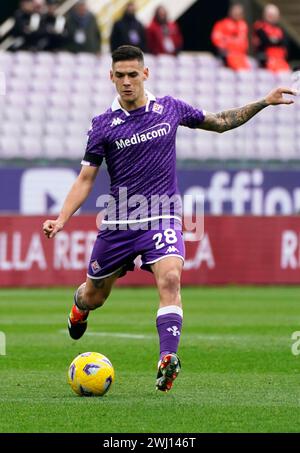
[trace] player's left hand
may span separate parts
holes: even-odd
[[[287,99],[282,95],[287,94],[294,96],[298,93],[289,88],[284,88],[280,87],[276,89],[271,91],[265,98],[265,101],[269,104],[267,105],[293,104],[295,100],[291,99]]]

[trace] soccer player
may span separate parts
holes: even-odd
[[[90,193],[104,157],[111,180],[110,195],[107,211],[91,255],[86,281],[79,286],[74,297],[74,304],[68,319],[69,334],[74,339],[79,339],[86,330],[89,312],[103,305],[109,295],[115,280],[134,268],[133,260],[140,254],[143,269],[152,271],[159,294],[159,306],[156,322],[160,344],[160,356],[156,384],[157,390],[169,391],[182,366],[177,353],[182,326],[183,314],[180,291],[180,282],[184,259],[184,245],[181,228],[180,210],[175,201],[169,210],[152,211],[151,201],[157,196],[169,199],[177,195],[175,138],[178,126],[215,131],[221,133],[240,126],[269,105],[292,104],[293,100],[284,98],[283,94],[296,94],[288,88],[278,88],[270,92],[265,98],[242,107],[218,113],[206,113],[170,96],[158,98],[144,89],[144,82],[148,79],[149,71],[144,65],[143,53],[139,48],[127,45],[117,48],[112,54],[112,65],[110,76],[118,94],[111,106],[106,112],[94,118],[88,134],[88,143],[82,162],[82,169],[68,195],[57,219],[44,221],[43,230],[47,237],[53,238],[83,203]],[[136,205],[133,200],[146,201],[141,215],[134,216]],[[126,198],[120,196],[120,190],[126,188]]]

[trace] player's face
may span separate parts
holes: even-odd
[[[114,63],[110,74],[112,82],[115,84],[117,92],[120,96],[122,105],[126,108],[137,108],[143,105],[145,100],[144,85],[145,80],[148,78],[148,68],[143,67],[143,63],[136,60],[130,60],[126,61],[121,61]]]

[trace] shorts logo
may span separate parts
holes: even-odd
[[[165,253],[165,254],[170,253],[177,253],[175,252],[179,253],[179,250],[174,246],[169,246],[166,252]]]
[[[164,107],[161,105],[155,102],[153,105],[152,111],[156,113],[161,114],[163,113]]]
[[[96,260],[92,262],[91,265],[92,270],[94,274],[101,270],[101,268],[97,260]]]

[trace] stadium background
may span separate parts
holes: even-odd
[[[0,431],[78,432],[250,432],[299,431],[299,420],[296,416],[300,394],[297,359],[290,352],[292,332],[298,329],[299,316],[300,240],[300,127],[300,105],[298,97],[293,107],[268,108],[243,127],[221,135],[180,129],[178,135],[178,180],[182,194],[202,192],[205,196],[205,234],[201,242],[187,242],[187,260],[183,276],[183,295],[186,305],[185,334],[181,348],[186,368],[176,390],[176,408],[170,399],[162,405],[152,393],[154,370],[152,361],[155,354],[153,312],[157,299],[151,275],[138,270],[117,283],[125,287],[116,290],[111,297],[111,304],[93,318],[88,335],[77,345],[71,344],[62,331],[74,289],[85,277],[87,260],[96,232],[97,196],[108,191],[108,178],[103,168],[91,197],[55,241],[46,241],[41,232],[42,222],[49,217],[55,217],[68,190],[79,170],[91,117],[109,106],[115,90],[108,80],[110,56],[104,49],[101,56],[0,51],[0,72],[5,74],[6,90],[0,97],[0,328],[6,334],[6,356],[0,358],[3,387],[0,402],[3,415]],[[263,96],[275,86],[291,84],[291,73],[275,75],[257,67],[252,57],[253,69],[247,73],[235,73],[221,65],[212,53],[209,35],[213,23],[226,14],[229,2],[213,0],[209,2],[196,1],[178,17],[185,39],[185,49],[178,57],[146,56],[152,74],[147,87],[156,94],[172,94],[207,110],[215,111],[240,105]],[[67,365],[79,351],[98,349],[109,356],[117,369],[117,383],[105,406],[105,411],[93,402],[83,403],[65,394],[65,372]],[[300,61],[298,23],[291,25],[285,15],[282,20],[290,33],[292,66],[297,67]],[[259,16],[263,2],[243,1],[249,21]],[[14,12],[17,2],[11,1],[0,6],[1,22]],[[172,421],[164,422],[166,408],[173,413]],[[198,364],[192,360],[198,352],[202,357]],[[104,418],[98,424],[99,412]],[[126,2],[110,2],[119,6]],[[286,286],[272,288],[275,283]]]
[[[101,170],[94,192],[79,213],[91,217],[73,219],[64,233],[50,244],[41,235],[40,226],[44,218],[57,214],[70,185],[78,173],[91,118],[108,107],[114,95],[114,89],[108,78],[110,59],[105,40],[112,22],[126,2],[116,2],[116,13],[99,13],[104,43],[101,55],[39,52],[1,52],[0,65],[6,80],[6,94],[1,96],[0,179],[0,226],[0,286],[77,284],[84,276],[93,235],[96,230],[95,219],[97,195],[108,192],[108,179],[105,171]],[[178,132],[178,180],[182,194],[204,192],[206,224],[204,241],[187,244],[187,261],[182,283],[198,284],[225,283],[297,283],[299,274],[299,234],[296,218],[290,218],[300,210],[300,191],[298,166],[300,151],[300,105],[297,101],[293,107],[268,108],[242,128],[221,135],[180,128]],[[229,2],[187,2],[180,2],[178,21],[185,37],[185,47],[178,57],[146,55],[146,60],[152,73],[147,87],[157,95],[172,94],[208,111],[217,111],[241,105],[263,96],[275,86],[291,84],[291,73],[272,73],[258,67],[252,56],[252,71],[236,73],[221,65],[211,52],[210,31],[214,22],[226,14]],[[151,284],[149,276],[136,272],[119,282],[122,284]],[[291,49],[290,56],[292,68],[298,66],[299,50],[294,34],[290,35]],[[156,2],[136,2],[144,5],[139,14],[145,23],[150,20]],[[244,2],[248,19],[253,20],[260,12],[261,2]],[[13,11],[14,1],[1,10],[3,17]],[[39,215],[39,219],[27,219],[28,215]],[[3,36],[2,44],[4,48],[8,36]],[[89,232],[87,241],[85,231]]]

